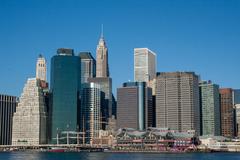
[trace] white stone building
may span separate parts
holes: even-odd
[[[37,145],[46,143],[46,111],[43,93],[42,89],[40,86],[40,80],[35,78],[29,78],[26,83],[24,87],[23,92],[21,95],[19,102],[13,117],[13,122],[12,141],[12,145]]]
[[[156,53],[147,48],[134,48],[134,81],[139,82],[147,82],[147,86],[152,88],[152,94],[155,95],[156,83],[156,70],[157,60]]]
[[[45,58],[40,54],[37,60],[36,67],[36,78],[44,81],[47,81],[46,76],[47,68],[47,64]]]
[[[156,75],[156,55],[154,52],[147,48],[134,48],[134,81],[139,82],[148,82],[154,79]]]

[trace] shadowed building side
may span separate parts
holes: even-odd
[[[148,127],[152,127],[153,123],[152,124],[153,119],[152,98],[152,92],[151,88],[147,87],[145,82],[128,82],[123,84],[123,87],[117,89],[118,108],[117,109],[117,128],[133,128],[137,129],[142,130],[146,129]]]
[[[12,142],[12,131],[13,119],[13,115],[16,110],[17,102],[17,97],[13,96],[6,95],[0,94],[0,145],[10,145]]]

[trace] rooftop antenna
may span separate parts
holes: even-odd
[[[103,23],[101,26],[101,38],[103,38]]]

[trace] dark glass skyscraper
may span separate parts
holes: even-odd
[[[57,49],[57,55],[53,56],[51,60],[51,85],[50,89],[51,93],[50,122],[51,129],[50,138],[50,143],[56,143],[56,139],[57,133],[60,139],[62,131],[75,131],[79,128],[80,120],[79,114],[80,110],[80,100],[81,78],[81,61],[79,57],[74,55],[74,51],[71,49]],[[59,143],[66,143],[63,141]]]
[[[233,99],[234,103],[235,104],[240,104],[240,89],[235,89],[234,91],[233,89],[234,98],[233,96],[234,100]]]
[[[86,83],[82,85],[81,96],[81,112],[80,116],[81,120],[80,131],[85,132],[86,137],[85,142],[89,144],[92,144],[94,138],[97,138],[99,135],[99,131],[101,128],[101,99],[102,93],[100,90],[100,85],[93,83]]]
[[[0,145],[9,145],[11,144],[12,136],[12,130],[13,118],[13,114],[16,110],[17,101],[17,97],[13,96],[5,95],[0,94]]]

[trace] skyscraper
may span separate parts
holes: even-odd
[[[118,88],[117,91],[118,106],[117,113],[117,128],[132,128],[140,130],[144,130],[148,127],[152,127],[153,116],[152,107],[152,90],[146,86],[146,82],[126,82],[128,83],[124,83],[122,88]]]
[[[235,112],[236,115],[234,116],[236,117],[235,120],[236,120],[235,123],[236,136],[240,137],[240,89],[234,89],[233,92],[233,98],[234,98],[233,100]]]
[[[106,123],[102,125],[104,130],[109,118],[112,118],[112,108],[113,104],[112,99],[112,80],[109,76],[108,56],[108,51],[105,40],[104,40],[103,36],[103,32],[102,30],[101,36],[99,42],[97,46],[96,53],[96,77],[94,78],[89,78],[88,81],[90,83],[92,82],[97,84],[101,86],[100,87],[101,93],[102,91],[104,95],[103,97],[101,110],[102,114],[102,121]]]
[[[152,113],[153,111],[155,114],[156,109],[155,111],[156,105],[155,107],[156,101],[155,97],[156,93],[156,63],[157,65],[156,59],[156,55],[154,52],[147,48],[134,48],[134,81],[139,82],[146,82],[147,86],[151,88],[152,88]],[[153,122],[152,126],[155,126],[155,115],[153,115]]]
[[[80,116],[81,120],[80,131],[85,132],[86,134],[86,138],[85,142],[88,143],[92,144],[93,138],[95,138],[99,136],[99,132],[101,128],[101,96],[100,85],[93,83],[84,83],[81,90],[81,114]]]
[[[27,82],[25,85],[22,93],[17,107],[13,117],[13,122],[12,141],[12,145],[36,145],[43,144],[47,142],[46,133],[46,108],[43,93],[40,82],[40,79],[32,78],[28,78]]]
[[[240,104],[240,89],[234,89],[233,91],[233,95],[234,101],[233,99],[234,103],[235,104]]]
[[[180,131],[195,130],[198,135],[200,134],[200,112],[199,97],[198,76],[193,72],[169,72],[163,73],[162,72],[157,74],[156,101],[156,127],[164,128],[168,128]]]
[[[96,77],[96,62],[94,58],[93,57],[90,52],[81,52],[80,51],[79,56],[81,59],[81,83],[86,83],[88,82],[88,78],[91,78]]]
[[[221,110],[221,132],[222,136],[229,137],[234,137],[235,131],[234,132],[235,128],[234,124],[235,122],[234,117],[235,117],[234,113],[233,98],[233,90],[230,88],[222,88],[219,90],[220,94]]]
[[[100,91],[104,93],[103,94],[101,102],[102,121],[106,123],[104,124],[103,125],[103,129],[105,129],[105,125],[107,122],[109,120],[107,119],[112,117],[112,85],[112,79],[108,77],[98,77],[94,78],[89,78],[88,81],[90,84],[91,82],[99,85],[100,87]]]
[[[221,127],[220,108],[219,88],[219,86],[215,84],[214,84],[209,81],[203,81],[199,83],[200,91],[200,96],[201,120],[201,125],[202,135],[209,135],[220,136],[221,134]]]
[[[237,133],[237,137],[240,137],[240,104],[235,104],[236,112],[236,125]]]
[[[149,82],[155,79],[156,75],[156,54],[147,48],[135,48],[134,51],[134,81],[139,82]]]
[[[36,78],[42,80],[42,81],[46,81],[47,66],[45,58],[40,54],[37,60],[36,67]]]
[[[50,87],[51,96],[49,113],[50,119],[50,126],[51,128],[50,133],[50,137],[51,143],[56,143],[56,137],[58,133],[61,139],[61,133],[65,131],[76,131],[80,126],[80,119],[79,115],[80,111],[80,100],[81,78],[81,61],[78,56],[74,56],[74,51],[71,49],[67,49],[61,48],[57,50],[57,55],[53,56],[51,60],[51,89]],[[67,143],[63,141],[59,143]]]
[[[96,71],[96,77],[109,77],[109,73],[108,60],[108,49],[106,45],[106,43],[103,36],[103,32],[102,30],[101,36],[99,42],[97,46],[96,53],[97,53],[96,58],[97,63],[96,68],[97,68]]]
[[[12,141],[12,129],[13,115],[16,110],[17,101],[17,97],[13,96],[5,95],[0,94],[0,145],[10,145]]]

